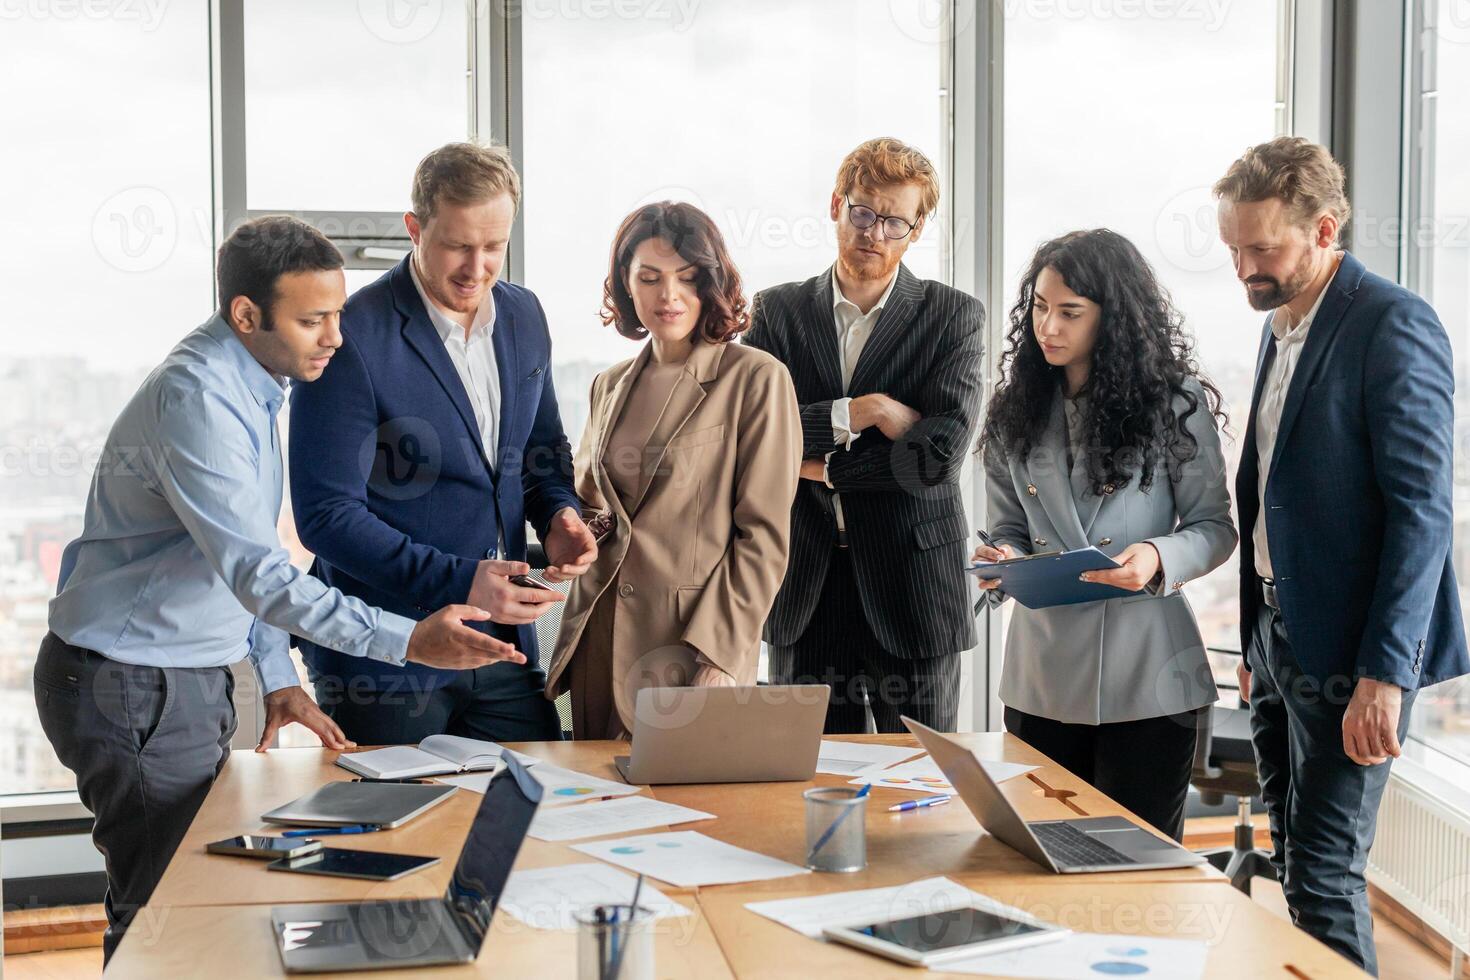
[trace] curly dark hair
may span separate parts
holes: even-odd
[[[613,242],[609,273],[604,282],[601,320],[629,339],[643,339],[649,333],[639,320],[626,280],[635,250],[645,241],[657,238],[666,241],[681,257],[697,267],[696,285],[701,307],[695,334],[712,343],[726,343],[749,327],[749,314],[740,278],[717,226],[702,210],[688,203],[663,201],[642,206],[624,219]]]
[[[1016,303],[1011,307],[1000,381],[990,401],[979,447],[991,462],[1015,455],[1024,461],[1047,425],[1064,370],[1047,364],[1031,322],[1036,279],[1050,266],[1071,290],[1102,308],[1088,378],[1084,446],[1090,489],[1099,496],[1109,484],[1120,489],[1138,475],[1140,488],[1148,490],[1161,460],[1173,468],[1194,459],[1198,451],[1197,441],[1184,424],[1201,406],[1198,390],[1187,382],[1196,381],[1205,396],[1205,407],[1223,427],[1227,420],[1218,388],[1199,371],[1181,316],[1145,258],[1128,239],[1108,229],[1078,230],[1040,245],[1023,277]],[[1181,413],[1175,409],[1180,399],[1186,407]]]

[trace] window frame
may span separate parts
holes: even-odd
[[[327,235],[342,252],[348,270],[388,270],[412,247],[400,211],[252,209],[248,207],[248,138],[246,124],[245,31],[245,0],[211,0],[210,11],[214,201],[214,247],[238,224],[269,214],[287,213],[306,221]],[[467,95],[466,139],[495,138],[508,143],[518,167],[518,113],[519,18],[508,16],[509,5],[463,0],[467,29],[465,68]],[[519,280],[519,221],[513,233],[505,274],[512,281]]]

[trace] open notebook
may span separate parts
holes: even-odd
[[[355,753],[338,755],[337,765],[363,776],[376,779],[410,778],[493,769],[505,749],[497,743],[457,736],[437,734],[425,738],[417,746],[401,745]],[[512,753],[522,765],[531,766],[539,760],[520,753]]]

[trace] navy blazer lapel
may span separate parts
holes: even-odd
[[[1325,288],[1327,292],[1310,326],[1284,402],[1271,462],[1272,470],[1279,458],[1305,398],[1305,390],[1311,383],[1335,337],[1336,332],[1351,304],[1353,296],[1365,272],[1364,265],[1345,250],[1336,274]]]
[[[492,461],[485,458],[480,431],[466,392],[442,339],[433,324],[409,272],[410,252],[393,271],[390,276],[397,310],[403,317],[402,331],[405,340],[428,365],[459,414],[467,429],[477,453],[493,478],[495,471]]]
[[[807,316],[798,318],[805,331],[823,388],[823,394],[835,399],[844,396],[841,374],[836,325],[833,310],[832,272],[830,270],[814,279],[814,288],[809,294],[809,311]]]
[[[495,316],[492,340],[495,353],[500,392],[497,425],[497,459],[494,464],[495,472],[500,472],[508,450],[512,444],[512,434],[518,408],[521,376],[514,312],[506,301],[505,290],[501,290],[499,295],[495,295]]]
[[[893,349],[909,329],[923,294],[922,283],[900,262],[896,274],[897,280],[885,306],[853,370],[848,388],[849,393],[864,393],[869,385],[875,383],[877,373],[888,363]]]
[[[1272,316],[1268,315],[1259,348],[1254,382],[1242,447],[1242,465],[1255,466],[1254,459],[1256,452],[1255,431],[1259,405],[1266,377],[1274,360],[1276,348],[1270,326]]]

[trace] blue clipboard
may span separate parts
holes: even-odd
[[[1001,590],[1027,608],[1036,609],[1138,595],[1142,593],[1107,585],[1080,582],[1079,577],[1082,572],[1122,567],[1095,546],[1082,549],[1015,558],[999,562],[973,564],[966,570],[980,579],[1001,578]]]

